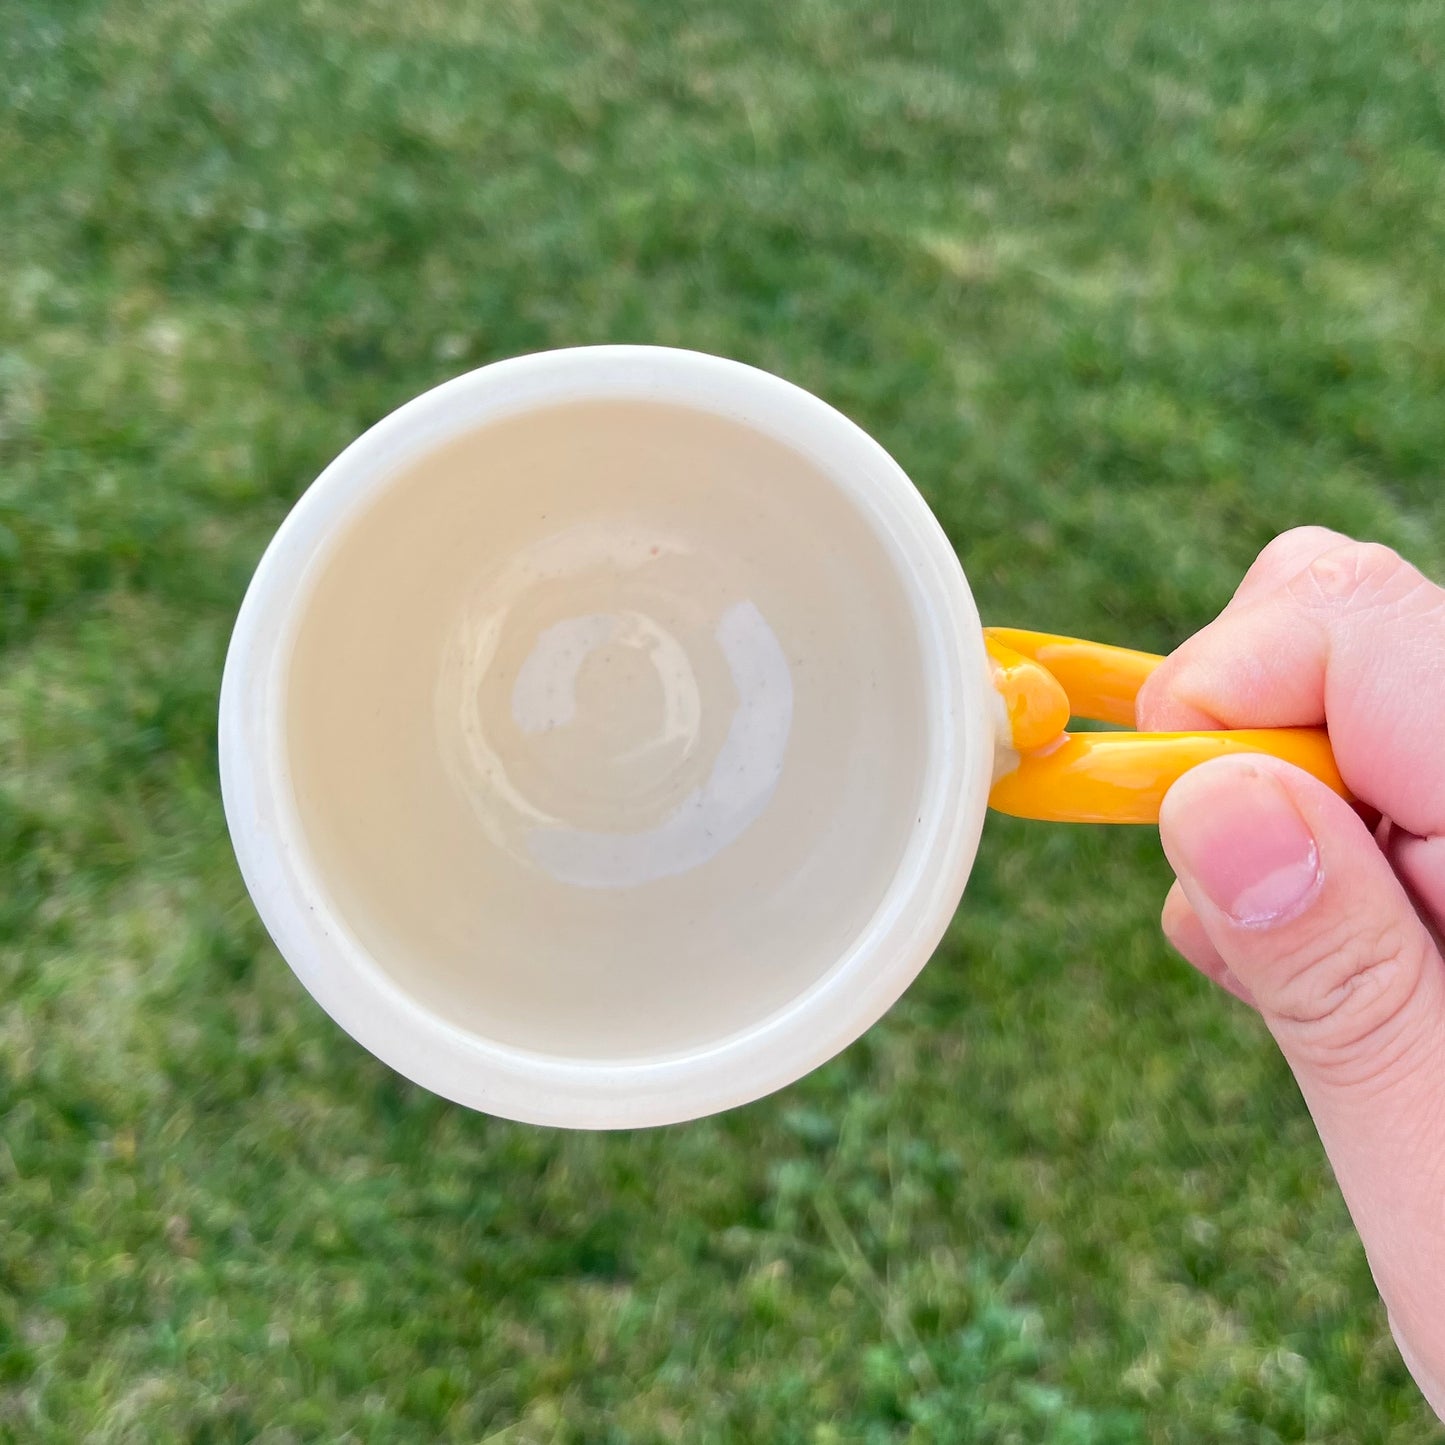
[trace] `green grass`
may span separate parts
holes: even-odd
[[[1445,15],[1436,4],[1255,0],[1164,6],[1145,0],[674,0],[12,0],[0,10],[0,1347],[0,1440],[31,1441],[955,1442],[1421,1442],[1439,1438],[1392,1349],[1364,1260],[1295,1090],[1257,1021],[1168,955],[1154,922],[1168,876],[1152,833],[991,822],[965,903],[941,953],[891,1015],[840,1059],[782,1095],[722,1118],[650,1133],[572,1137],[467,1115],[391,1076],[321,1016],[267,942],[236,877],[217,799],[213,721],[224,643],[251,566],[298,491],[362,427],[427,385],[488,359],[553,345],[621,339],[691,345],[765,365],[825,395],[878,436],[919,482],[958,546],[987,618],[1166,649],[1205,621],[1270,534],[1307,519],[1387,540],[1436,573],[1445,569]]]

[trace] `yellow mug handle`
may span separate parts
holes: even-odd
[[[1160,803],[1171,784],[1187,769],[1214,757],[1244,753],[1264,753],[1300,766],[1346,798],[1350,797],[1337,768],[1325,729],[1312,727],[1164,733],[1099,732],[1071,735],[1066,728],[1070,716],[1131,727],[1135,724],[1135,698],[1144,681],[1164,659],[1156,655],[1081,640],[1016,629],[987,628],[984,635],[996,685],[1009,719],[1011,749],[1001,755],[989,800],[994,809],[1013,816],[1054,821],[1129,823],[1157,823]]]

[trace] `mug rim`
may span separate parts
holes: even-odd
[[[706,353],[664,347],[613,345],[547,351],[495,362],[431,388],[389,413],[345,448],[303,492],[265,550],[242,602],[227,653],[219,706],[219,763],[224,812],[243,879],[269,935],[302,984],[337,1024],[386,1064],[427,1089],[471,1108],[524,1122],[582,1128],[626,1128],[680,1122],[752,1101],[791,1083],[845,1048],[887,1011],[922,969],[942,938],[962,895],[983,828],[999,723],[977,610],[955,551],[921,494],[885,448],[826,401],[770,372]],[[671,404],[729,419],[791,447],[841,490],[879,539],[907,596],[923,667],[928,723],[920,812],[892,881],[873,916],[828,970],[786,1005],[727,1037],[668,1055],[634,1060],[569,1058],[522,1049],[463,1029],[412,997],[384,970],[330,905],[295,806],[284,738],[285,676],[301,613],[333,543],[391,482],[427,453],[502,418],[573,402],[623,400]]]

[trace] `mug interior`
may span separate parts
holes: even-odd
[[[512,1050],[607,1064],[658,1060],[701,1051],[783,1012],[827,976],[885,906],[926,806],[935,708],[908,581],[872,517],[804,452],[736,418],[662,400],[617,398],[553,402],[481,422],[398,465],[333,533],[310,569],[284,668],[283,747],[302,836],[330,912],[399,992],[457,1030]]]

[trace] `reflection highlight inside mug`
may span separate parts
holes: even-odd
[[[508,1045],[570,1058],[661,1059],[749,1028],[801,995],[827,973],[884,902],[920,808],[929,732],[915,624],[904,589],[869,520],[799,453],[747,426],[678,406],[621,400],[563,404],[490,423],[416,461],[335,538],[317,564],[288,665],[285,742],[300,823],[334,913],[400,988],[451,1022]]]
[[[708,640],[721,652],[732,687],[732,720],[703,780],[679,798],[674,781],[685,772],[697,773],[709,754],[702,736],[703,705],[697,672],[684,644],[656,618],[635,609],[568,616],[542,629],[516,669],[498,657],[517,588],[553,588],[565,606],[578,576],[565,561],[570,548],[547,544],[551,567],[526,559],[468,608],[443,655],[437,699],[437,742],[455,787],[468,796],[483,826],[499,845],[527,857],[559,882],[585,887],[630,887],[689,871],[737,840],[766,807],[780,780],[793,713],[792,671],[779,641],[757,606],[747,599],[726,607]],[[638,583],[663,549],[653,545],[630,563],[625,546],[602,555],[603,584],[621,592]]]

